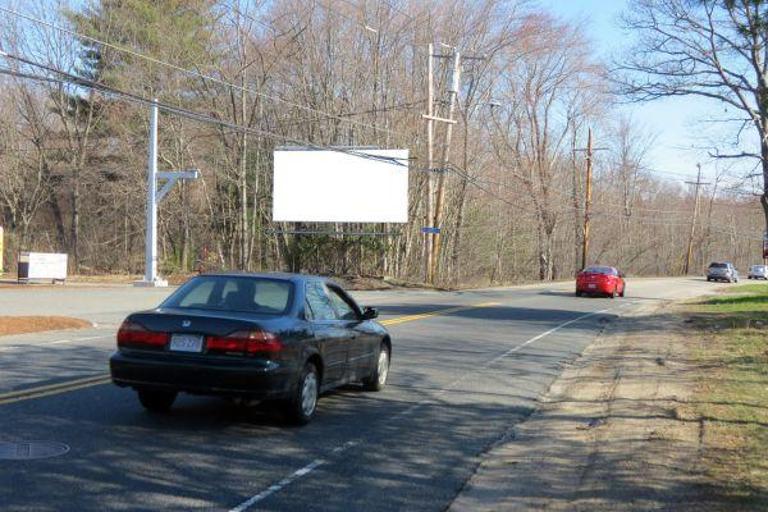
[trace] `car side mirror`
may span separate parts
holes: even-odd
[[[380,315],[377,309],[372,307],[365,307],[362,314],[362,319],[365,320],[371,320],[376,318]]]

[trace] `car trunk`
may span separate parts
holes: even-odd
[[[201,334],[212,336],[225,336],[233,332],[246,329],[261,329],[266,327],[270,319],[263,319],[246,320],[224,312],[205,310],[181,309],[160,309],[156,310],[138,313],[131,315],[131,321],[139,323],[148,330],[157,332]]]

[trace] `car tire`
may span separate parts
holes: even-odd
[[[575,292],[575,296],[577,297],[581,297],[582,296],[582,292],[578,290]]]
[[[363,386],[366,391],[370,391],[377,392],[383,390],[386,385],[389,373],[390,361],[390,352],[386,344],[381,344],[376,366],[370,377],[363,381]]]
[[[173,404],[177,396],[177,392],[160,390],[144,389],[139,389],[137,392],[139,400],[143,407],[147,410],[154,413],[164,413],[169,411]]]
[[[611,299],[615,299],[617,295],[617,289],[615,286],[613,290],[609,295],[609,296]]]
[[[284,411],[289,421],[295,425],[305,425],[309,423],[315,415],[317,408],[317,404],[319,397],[320,381],[317,368],[314,363],[307,362],[303,368],[300,374],[293,392],[293,396],[284,403]]]
[[[626,297],[625,296],[626,289],[625,285],[622,289],[621,293],[618,295],[622,298]]]

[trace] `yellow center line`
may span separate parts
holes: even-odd
[[[56,395],[90,387],[106,384],[112,381],[108,373],[84,378],[66,381],[59,383],[34,387],[0,394],[0,405],[8,404]],[[381,325],[398,325],[404,323],[426,319],[447,314],[479,308],[490,307],[500,305],[494,301],[466,306],[459,306],[420,314],[416,314],[393,318],[381,321]]]
[[[111,379],[109,374],[100,374],[98,375],[81,379],[71,380],[55,384],[34,387],[16,391],[0,394],[0,405],[8,404],[31,399],[44,397],[102,384],[109,383]]]
[[[499,305],[499,303],[493,302],[488,302],[467,306],[459,306],[435,311],[427,313],[417,314],[405,316],[384,320],[379,323],[386,326],[392,325],[396,325],[408,322],[420,320],[442,315],[479,308],[490,307]]]

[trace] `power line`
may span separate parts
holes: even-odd
[[[220,85],[238,90],[307,111],[316,113],[327,117],[359,126],[394,135],[403,135],[393,130],[353,120],[304,105],[292,102],[251,88],[236,84],[193,70],[188,69],[172,63],[108,42],[55,24],[5,7],[0,6],[0,12],[4,12],[53,29],[80,39],[84,39],[147,61],[152,63],[170,68],[187,75],[216,83]]]
[[[409,163],[403,163],[394,158],[366,153],[362,150],[356,150],[332,146],[324,146],[268,131],[249,127],[226,121],[191,110],[162,102],[158,102],[158,106],[163,111],[176,114],[182,117],[229,128],[241,132],[285,141],[293,144],[317,149],[333,151],[368,159],[383,161],[406,167]],[[146,106],[153,106],[153,100],[137,94],[125,91],[74,75],[70,73],[15,55],[0,50],[0,57],[5,57],[67,78],[57,80],[50,77],[39,77],[24,73],[19,73],[22,78],[35,79],[46,81],[56,81],[85,87],[130,99]],[[17,72],[7,73],[16,76]]]
[[[362,150],[353,150],[331,146],[324,146],[259,129],[244,126],[219,119],[187,109],[162,102],[158,102],[158,107],[163,111],[200,122],[219,125],[238,132],[243,132],[280,140],[316,149],[334,151],[359,157],[386,161],[404,166],[408,165],[392,159],[366,153]],[[55,68],[15,55],[0,50],[0,56],[42,69],[66,79],[34,75],[17,71],[3,70],[6,74],[32,80],[78,85],[127,99],[146,106],[151,106],[153,101],[148,98],[89,80]],[[465,170],[449,162],[447,167],[443,172],[453,172],[479,190],[505,204],[539,216],[539,211],[522,208],[520,204],[509,200],[483,186],[478,178],[472,176]],[[652,224],[673,226],[680,225],[666,221]],[[431,169],[410,168],[416,171],[435,171]],[[603,215],[624,217],[626,216],[606,213],[598,214]],[[731,232],[743,237],[749,236],[736,232]],[[648,222],[638,221],[642,224]]]

